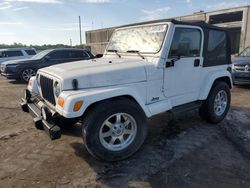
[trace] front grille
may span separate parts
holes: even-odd
[[[238,72],[250,72],[250,68],[246,68],[246,65],[237,65],[236,67],[235,65],[235,70]]]
[[[40,75],[40,84],[42,93],[42,97],[49,102],[54,105],[56,105],[54,94],[53,81],[53,80],[42,75]]]

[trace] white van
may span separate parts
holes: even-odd
[[[36,50],[32,48],[11,48],[9,49],[0,49],[0,64],[5,61],[13,60],[18,59],[22,59],[29,58],[37,54]]]

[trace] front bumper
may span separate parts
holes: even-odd
[[[19,76],[15,74],[10,74],[2,72],[1,71],[1,75],[7,78],[8,79],[19,79]]]
[[[240,84],[250,84],[250,72],[233,72],[232,74],[233,82],[237,84],[237,83]]]
[[[20,77],[19,73],[20,73],[19,69],[16,67],[8,67],[4,66],[6,67],[1,67],[1,75],[9,79],[19,79]]]
[[[52,114],[51,112],[49,119],[44,119],[44,117],[42,115],[42,107],[43,109],[45,105],[46,104],[41,101],[40,101],[36,98],[30,98],[28,101],[27,98],[23,98],[22,100],[21,107],[23,111],[29,113],[34,117],[33,121],[36,128],[41,130],[45,130],[45,131],[52,140],[59,139],[61,136],[61,131],[60,127],[54,124],[52,120],[53,120],[53,116],[56,116],[56,114]],[[49,115],[47,116],[48,118],[49,116]],[[26,91],[27,93],[27,90]]]

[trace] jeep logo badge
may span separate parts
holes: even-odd
[[[250,71],[249,69],[249,65],[246,65],[245,68],[245,72],[246,72]]]

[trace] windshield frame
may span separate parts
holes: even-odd
[[[158,22],[160,23],[144,24],[136,25],[134,26],[124,27],[116,29],[112,35],[112,37],[111,37],[105,50],[106,54],[111,53],[115,53],[113,52],[109,52],[107,51],[112,49],[108,49],[110,41],[113,39],[115,32],[122,30],[132,29],[133,28],[148,27],[153,26],[164,25],[166,26],[166,30],[164,34],[164,36],[162,42],[158,51],[154,52],[146,52],[138,51],[142,54],[147,54],[151,55],[154,54],[158,54],[162,49],[164,45],[168,31],[169,31],[169,23],[167,22]],[[118,53],[123,54],[132,54],[131,52],[127,52],[117,51]]]

